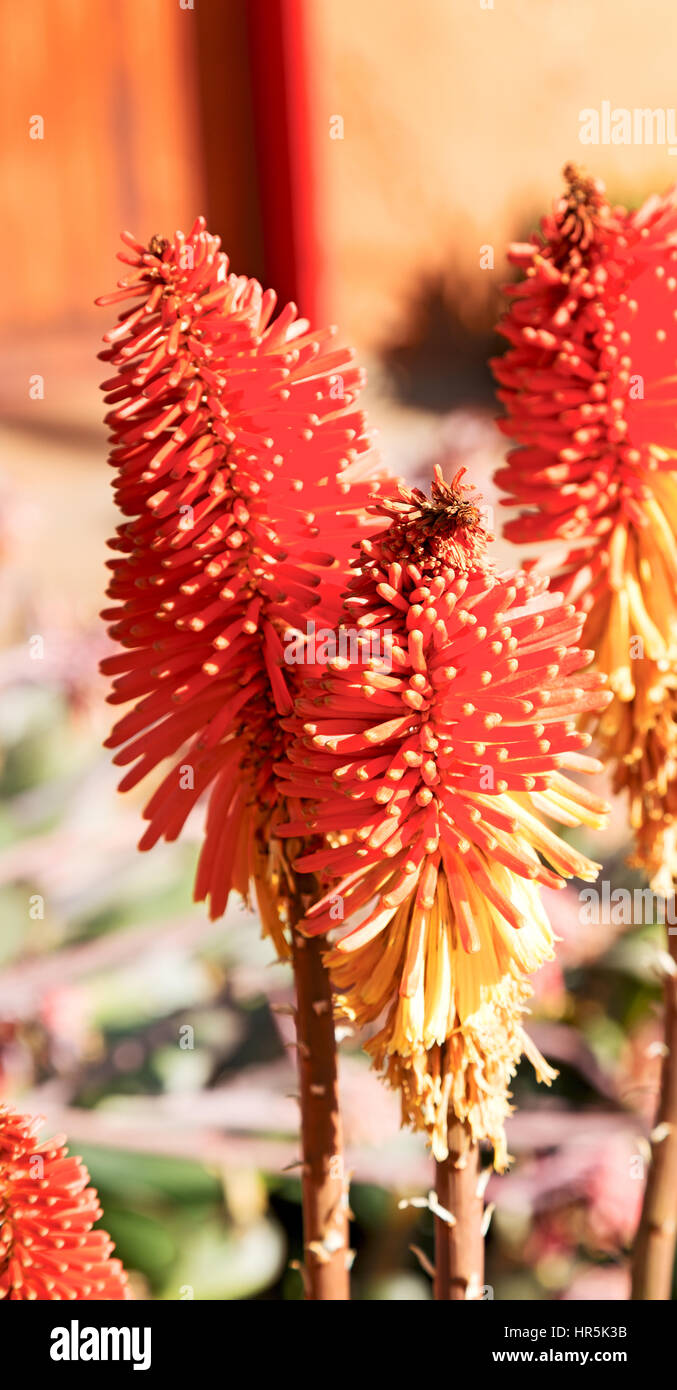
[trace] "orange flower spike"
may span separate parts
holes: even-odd
[[[323,932],[345,923],[329,960],[346,1011],[362,1025],[386,1015],[386,1022],[367,1047],[375,1063],[402,1093],[403,1119],[430,1132],[436,1157],[446,1155],[447,1108],[469,1125],[474,1138],[491,1138],[499,1167],[506,1162],[503,1122],[509,1110],[509,1082],[525,1046],[522,1019],[530,988],[525,977],[552,956],[553,938],[535,885],[558,886],[574,873],[593,881],[599,868],[542,824],[539,812],[562,824],[604,825],[606,808],[560,770],[595,771],[600,765],[580,752],[590,740],[574,726],[578,710],[601,710],[611,698],[601,676],[584,671],[592,655],[576,647],[584,617],[547,590],[547,582],[525,574],[496,575],[488,560],[481,512],[459,475],[447,485],[437,469],[430,499],[401,485],[394,496],[375,500],[374,511],[387,525],[377,536],[363,540],[345,602],[346,627],[357,614],[375,614],[380,651],[309,669],[292,718],[283,722],[293,736],[287,760],[278,770],[303,808],[303,818],[280,829],[283,834],[324,834],[324,845],[299,859],[297,867],[324,875],[328,893],[308,912],[308,931]],[[360,767],[360,780],[345,777],[347,754]],[[375,673],[388,678],[387,687],[371,684]]]
[[[555,585],[587,613],[583,640],[595,650],[598,668],[607,673],[615,698],[598,723],[605,753],[614,767],[616,790],[628,789],[636,846],[635,863],[649,874],[657,891],[670,897],[677,879],[677,407],[674,322],[677,309],[677,197],[651,197],[637,213],[610,207],[601,184],[566,166],[567,191],[528,245],[513,248],[511,258],[525,277],[506,291],[512,302],[499,327],[512,346],[492,364],[507,415],[500,427],[519,444],[496,477],[506,490],[506,505],[518,505],[521,514],[505,526],[505,535],[519,542],[561,541],[567,549]]]
[[[105,1231],[92,1229],[102,1214],[96,1190],[88,1186],[90,1176],[79,1158],[69,1156],[62,1137],[39,1142],[42,1120],[14,1112],[6,1105],[0,1105],[0,1300],[124,1300],[132,1297],[121,1261],[110,1256],[114,1246]]]
[[[280,873],[268,849],[278,798],[272,766],[284,751],[278,716],[291,710],[290,678],[295,668],[285,664],[285,633],[304,632],[308,615],[322,599],[322,620],[331,626],[340,610],[342,576],[355,536],[368,522],[365,507],[375,474],[370,435],[356,406],[363,379],[349,351],[333,347],[333,330],[312,331],[289,304],[273,319],[276,297],[252,280],[230,273],[226,257],[199,218],[188,237],[154,238],[146,249],[127,233],[122,261],[132,268],[101,304],[140,301],[109,334],[102,357],[116,369],[105,385],[116,503],[125,520],[111,542],[109,632],[123,650],[104,661],[102,671],[113,678],[112,704],[135,702],[108,738],[118,764],[130,766],[120,789],[129,790],[168,759],[171,765],[144,811],[149,823],[140,847],[176,838],[201,795],[209,794],[206,833],[196,882],[196,897],[209,899],[212,916],[223,914],[231,887],[245,895],[254,879],[264,922],[282,953],[287,948],[276,919]]]

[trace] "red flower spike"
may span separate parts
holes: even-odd
[[[0,1300],[70,1300],[99,1301],[126,1300],[132,1297],[121,1261],[110,1256],[114,1246],[105,1231],[91,1229],[102,1214],[96,1190],[88,1186],[89,1174],[79,1158],[69,1156],[62,1137],[40,1142],[37,1137],[44,1121],[16,1113],[6,1105],[0,1105]]]
[[[616,698],[599,723],[604,747],[615,768],[616,789],[628,788],[637,843],[636,862],[647,870],[659,892],[671,894],[677,874],[677,574],[677,416],[675,316],[677,312],[677,197],[652,198],[636,213],[609,206],[601,183],[584,178],[568,165],[568,190],[528,245],[512,248],[511,258],[524,272],[524,279],[507,289],[511,305],[499,327],[512,346],[493,366],[507,414],[500,427],[519,444],[495,479],[507,489],[506,504],[520,506],[520,515],[504,527],[509,539],[533,544],[558,539],[568,549],[556,585],[587,612],[584,641],[595,649],[598,666],[607,673]]]
[[[563,825],[603,825],[606,806],[567,778],[564,770],[591,771],[600,766],[580,751],[590,740],[575,729],[575,714],[604,707],[603,677],[584,671],[592,655],[577,648],[583,617],[548,590],[546,581],[526,575],[496,575],[487,559],[480,509],[458,476],[447,486],[437,470],[430,499],[401,485],[393,498],[375,500],[374,511],[390,524],[376,537],[364,539],[345,603],[346,621],[370,626],[372,652],[309,669],[291,720],[282,721],[293,735],[286,766],[278,769],[305,816],[281,828],[280,834],[325,836],[323,847],[299,859],[297,867],[325,875],[327,895],[308,912],[307,930],[324,933],[345,919],[351,922],[329,959],[346,1009],[361,1024],[373,1023],[386,1011],[386,1023],[368,1046],[375,1063],[402,1092],[404,1119],[430,1132],[437,1157],[445,1157],[448,1106],[479,1137],[491,1138],[499,1167],[506,1161],[503,1121],[508,1110],[508,1084],[522,1050],[536,1056],[520,1022],[530,989],[524,977],[552,955],[552,936],[535,885],[560,886],[572,874],[594,880],[598,868],[544,825],[541,812]],[[379,654],[373,655],[373,632],[380,635]]]
[[[375,475],[370,439],[356,401],[364,379],[349,351],[333,347],[333,330],[313,331],[289,304],[273,319],[275,295],[255,282],[228,272],[228,260],[199,218],[188,237],[178,232],[173,242],[154,237],[147,250],[126,233],[123,260],[133,268],[101,305],[127,297],[139,302],[105,338],[110,345],[100,356],[116,368],[106,383],[117,505],[127,519],[110,545],[119,555],[110,562],[112,606],[103,614],[123,651],[103,663],[104,672],[114,677],[112,704],[135,702],[107,740],[120,764],[131,766],[120,787],[126,791],[170,758],[171,767],[145,809],[149,825],[140,847],[177,837],[194,803],[209,791],[206,835],[196,883],[196,898],[209,898],[212,917],[223,913],[231,886],[247,895],[249,881],[276,878],[267,843],[278,797],[271,768],[284,750],[277,719],[292,707],[283,643],[289,630],[305,631],[307,617],[322,598],[322,620],[332,622],[340,609],[341,574],[357,534],[368,522],[364,506]],[[271,896],[260,903],[266,926],[284,949]]]

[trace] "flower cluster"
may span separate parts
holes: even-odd
[[[374,467],[363,415],[354,407],[363,379],[349,351],[334,348],[331,330],[313,331],[290,304],[273,317],[277,297],[254,281],[229,272],[227,258],[199,218],[189,236],[153,240],[146,249],[126,233],[121,259],[131,267],[117,291],[97,301],[107,305],[131,298],[138,302],[107,335],[102,356],[116,371],[106,383],[116,502],[125,519],[112,543],[109,634],[123,649],[103,663],[104,672],[114,677],[112,704],[135,704],[118,722],[108,742],[119,764],[132,765],[120,785],[126,791],[170,758],[171,765],[144,810],[149,823],[140,848],[178,836],[197,799],[209,791],[206,831],[196,881],[196,898],[209,898],[212,916],[221,915],[233,886],[245,896],[254,880],[264,925],[284,952],[279,910],[286,886],[271,834],[278,796],[272,770],[283,749],[278,717],[290,712],[289,667],[284,664],[283,633],[303,628],[321,587],[324,618],[339,611],[342,569],[361,524]]]
[[[62,1137],[40,1142],[37,1136],[42,1126],[41,1119],[19,1114],[0,1104],[0,1300],[124,1300],[132,1297],[121,1261],[110,1257],[114,1246],[105,1231],[91,1229],[102,1214],[96,1190],[88,1186],[89,1174],[79,1158],[69,1155]]]
[[[389,631],[387,655],[342,657],[308,670],[291,719],[284,721],[293,736],[281,774],[304,811],[280,833],[324,836],[323,846],[299,859],[297,867],[323,875],[327,891],[308,913],[306,927],[312,934],[345,925],[328,959],[345,1009],[361,1025],[381,1024],[367,1046],[374,1063],[401,1092],[404,1121],[430,1132],[436,1157],[446,1156],[448,1110],[468,1126],[474,1139],[491,1139],[499,1168],[507,1161],[503,1122],[509,1110],[509,1082],[524,1051],[545,1080],[552,1075],[523,1030],[529,974],[552,955],[553,936],[539,897],[538,886],[560,887],[571,874],[593,879],[598,868],[545,825],[542,814],[567,827],[603,824],[605,805],[565,775],[565,769],[587,772],[600,766],[582,752],[590,737],[576,729],[576,715],[601,709],[609,700],[602,675],[585,671],[592,654],[576,647],[584,618],[537,577],[496,574],[486,556],[480,513],[460,474],[448,486],[437,469],[430,499],[401,485],[392,497],[373,502],[382,530],[362,542],[345,602],[345,624]]]
[[[528,244],[512,247],[511,259],[525,274],[518,284],[509,286],[510,308],[499,326],[511,347],[493,366],[507,414],[501,428],[519,444],[496,479],[507,491],[506,503],[522,510],[504,529],[508,538],[524,543],[559,541],[567,548],[555,585],[586,611],[585,642],[595,650],[598,668],[607,673],[615,698],[599,723],[605,756],[615,765],[616,789],[627,788],[636,838],[636,862],[648,872],[656,890],[670,896],[677,874],[677,496],[677,378],[675,374],[677,298],[677,197],[651,197],[638,212],[609,205],[602,185],[567,167],[568,189]]]

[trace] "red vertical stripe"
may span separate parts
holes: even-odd
[[[295,300],[303,315],[318,323],[321,313],[322,290],[319,253],[319,213],[313,151],[313,113],[310,100],[312,55],[308,39],[308,0],[249,0],[249,30],[256,147],[263,221],[265,276],[267,284],[274,286],[282,301]]]

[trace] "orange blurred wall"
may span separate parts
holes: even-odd
[[[494,247],[496,275],[504,279],[506,240],[523,234],[560,191],[562,166],[571,159],[607,180],[612,195],[634,201],[653,189],[663,190],[677,178],[677,159],[658,146],[584,145],[579,142],[579,113],[608,99],[613,107],[676,108],[677,7],[674,0],[651,0],[643,5],[624,0],[492,0],[395,0],[311,0],[315,60],[313,125],[321,183],[330,312],[350,339],[373,347],[398,333],[419,276],[436,272],[468,283],[468,293],[481,299],[486,272],[480,269],[480,246]],[[343,139],[332,138],[332,116],[343,118]]]
[[[111,285],[118,232],[125,225],[145,237],[160,229],[186,225],[202,205],[203,192],[197,140],[194,16],[173,0],[0,0],[0,22],[5,52],[0,97],[2,144],[0,151],[3,215],[0,221],[0,255],[3,268],[2,330],[29,329],[35,324],[69,326],[88,313],[93,297]],[[44,120],[44,139],[31,139],[31,117]]]

